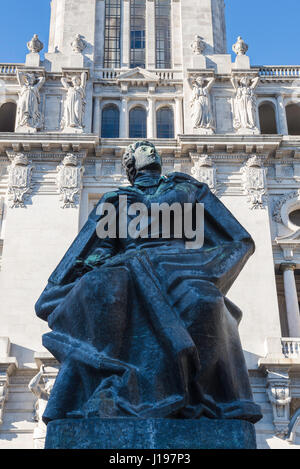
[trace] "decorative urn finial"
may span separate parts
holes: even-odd
[[[235,53],[237,55],[245,55],[247,52],[249,47],[248,46],[244,41],[241,36],[239,36],[236,43],[233,45],[232,49]]]
[[[191,44],[191,46],[192,50],[195,55],[202,55],[205,49],[205,43],[203,39],[200,35],[195,35],[194,40]]]
[[[87,45],[86,41],[83,40],[80,34],[77,34],[74,40],[72,41],[71,46],[74,52],[78,53],[82,53],[84,49],[85,49]]]
[[[33,53],[39,53],[43,49],[44,45],[39,39],[37,34],[34,34],[33,38],[27,43],[27,47],[30,52]]]

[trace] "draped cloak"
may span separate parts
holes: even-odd
[[[36,305],[37,316],[48,321],[51,332],[43,336],[43,344],[62,364],[44,415],[44,422],[57,419],[95,416],[108,417],[169,418],[215,418],[244,419],[254,423],[261,418],[260,408],[253,401],[247,370],[238,332],[238,325],[242,316],[241,311],[225,296],[248,259],[255,250],[251,237],[206,185],[183,173],[174,173],[160,178],[138,177],[133,187],[125,187],[104,195],[98,204],[110,201],[118,209],[119,195],[127,195],[130,202],[140,202],[142,197],[155,202],[204,204],[204,246],[200,249],[186,249],[183,239],[99,239],[96,234],[96,227],[99,217],[95,210],[54,273]],[[85,258],[96,251],[102,258],[102,263],[87,273],[76,274],[75,262],[79,257]]]

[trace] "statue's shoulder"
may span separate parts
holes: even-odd
[[[173,172],[165,175],[164,178],[166,183],[170,182],[178,184],[184,184],[188,183],[191,184],[197,189],[209,190],[208,185],[202,182],[197,181],[196,179],[189,175],[185,173],[177,172]]]
[[[119,194],[119,190],[115,190],[117,191],[111,191],[104,194],[102,196],[98,201],[96,205],[97,208],[100,204],[109,203],[114,203],[118,200]]]

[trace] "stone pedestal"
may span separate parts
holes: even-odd
[[[95,418],[87,419],[68,419],[49,422],[47,430],[46,449],[256,449],[256,438],[254,425],[245,421],[233,420],[211,420],[204,418],[197,420],[153,419],[111,418],[103,419]]]

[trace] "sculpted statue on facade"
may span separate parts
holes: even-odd
[[[26,155],[18,154],[11,158],[11,164],[8,168],[8,199],[10,203],[10,208],[25,207],[25,195],[31,191],[31,183],[33,167],[30,163]]]
[[[74,40],[72,41],[71,46],[73,50],[73,52],[78,53],[82,53],[85,49],[87,45],[86,41],[82,39],[82,38],[80,34],[77,34]]]
[[[233,103],[233,108],[234,120],[233,125],[238,134],[255,134],[259,133],[257,125],[257,118],[256,113],[257,107],[255,90],[259,82],[259,77],[252,79],[246,76],[239,78],[233,77],[231,80],[236,93]]]
[[[237,329],[243,313],[225,296],[254,250],[254,244],[250,236],[207,186],[184,173],[174,172],[162,177],[162,160],[153,144],[145,140],[129,145],[124,155],[123,164],[130,184],[105,194],[90,215],[89,219],[55,271],[36,305],[37,315],[48,322],[51,331],[43,336],[43,344],[62,364],[43,417],[45,423],[59,419],[104,418],[161,419],[197,419],[201,418],[246,420],[254,423],[261,419],[261,410],[253,400],[245,361]],[[157,206],[163,209],[166,205],[183,209],[187,205],[195,208],[189,219],[191,224],[198,227],[192,235],[175,236],[175,220],[168,236],[160,216],[153,222],[150,212]],[[133,226],[132,209],[138,206],[146,210],[140,223],[146,236],[136,236]],[[190,246],[186,242],[197,238],[202,226],[204,231],[203,243]],[[204,219],[200,226],[196,222],[199,202]],[[104,229],[104,236],[99,233],[108,220],[113,231]]]
[[[17,107],[16,128],[16,132],[34,133],[41,129],[43,124],[41,114],[39,109],[40,101],[40,91],[45,81],[45,77],[36,78],[35,74],[17,71],[17,76],[19,84],[21,88]]]
[[[45,410],[52,390],[54,385],[55,379],[53,378],[46,377],[45,372],[44,366],[42,365],[39,372],[30,382],[28,386],[29,390],[33,393],[36,398],[34,410],[34,420],[38,423],[34,430],[33,436],[35,449],[42,449],[44,448],[46,433],[47,428],[45,424],[42,419]]]
[[[33,53],[39,53],[43,49],[44,45],[39,39],[37,34],[34,34],[33,38],[27,43],[27,47],[30,52]]]
[[[194,41],[191,43],[191,47],[193,52],[195,55],[202,55],[205,49],[205,43],[202,37],[198,35],[195,35]]]
[[[87,76],[85,72],[83,72],[80,77],[79,75],[75,75],[70,78],[62,78],[61,80],[63,87],[67,90],[67,94],[64,105],[64,114],[61,126],[64,132],[76,133],[77,132],[83,132],[84,125],[83,122],[86,102],[85,97],[86,82]]]
[[[215,81],[215,78],[212,78],[207,81],[204,77],[199,76],[192,83],[192,99],[190,104],[192,109],[191,116],[194,130],[195,128],[200,133],[206,134],[210,134],[214,133],[215,126],[211,102],[210,91]]]
[[[76,207],[76,199],[81,190],[82,184],[82,179],[83,169],[80,162],[79,164],[77,156],[73,154],[68,154],[64,159],[62,163],[57,167],[58,174],[57,179],[58,190],[61,196],[60,199],[62,202],[62,208]]]
[[[235,55],[244,55],[246,54],[248,50],[248,46],[240,36],[239,36],[236,43],[232,46],[232,50],[237,54]]]

